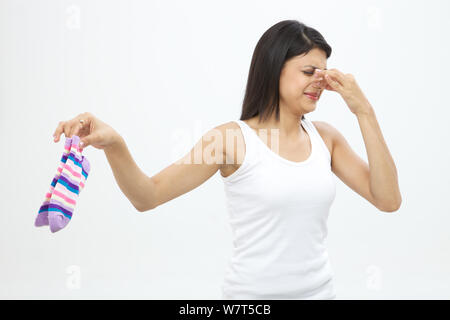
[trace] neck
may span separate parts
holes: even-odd
[[[301,121],[302,115],[298,115],[288,114],[280,112],[279,117],[280,115],[278,122],[275,118],[275,114],[274,114],[264,122],[259,122],[259,117],[257,120],[257,124],[259,128],[269,129],[278,129],[280,138],[298,137],[305,133],[301,125]]]

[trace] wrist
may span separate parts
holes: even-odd
[[[354,114],[359,118],[360,117],[365,117],[374,115],[374,110],[372,106],[368,103],[363,107],[359,109],[357,113]]]
[[[121,149],[125,142],[123,138],[118,134],[116,134],[112,139],[111,143],[104,147],[104,151],[107,152],[113,152],[117,150]]]

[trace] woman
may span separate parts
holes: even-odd
[[[335,196],[334,173],[348,186],[383,212],[397,211],[401,203],[396,168],[382,135],[373,109],[351,74],[345,74],[336,69],[327,69],[326,64],[332,50],[319,32],[295,20],[286,20],[275,24],[264,33],[254,51],[240,120],[227,122],[208,131],[184,157],[151,177],[144,174],[135,163],[122,137],[113,129],[90,113],[84,113],[68,121],[60,122],[55,132],[55,143],[63,132],[68,137],[79,135],[85,147],[90,145],[104,151],[120,188],[139,212],[154,210],[159,206],[199,186],[219,170],[224,183],[228,211],[233,234],[234,251],[222,286],[224,299],[336,299],[333,283],[333,273],[324,242],[327,235],[327,221],[329,210]],[[352,150],[343,136],[331,125],[322,121],[311,121],[303,115],[315,111],[317,102],[324,90],[334,91],[340,94],[353,114],[357,117],[365,143],[370,166]]]

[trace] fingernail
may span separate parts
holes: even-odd
[[[80,142],[80,146],[83,147],[84,145],[84,143],[82,142]]]

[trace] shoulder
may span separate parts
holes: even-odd
[[[315,126],[316,128],[326,134],[331,135],[329,134],[333,135],[337,130],[336,128],[327,122],[314,120],[315,121],[311,121]]]
[[[327,122],[323,121],[311,121],[314,125],[324,141],[327,145],[330,151],[330,154],[332,154],[332,151],[335,144],[336,139],[340,134],[338,130],[333,126]]]
[[[229,121],[215,127],[216,129],[224,131],[227,129],[236,129],[240,127],[235,121]]]
[[[227,138],[225,137],[229,134],[235,135],[242,136],[241,132],[240,131],[240,126],[234,121],[230,121],[223,123],[213,128],[214,131],[218,132],[222,136],[222,140],[225,145]]]
[[[223,154],[225,158],[227,164],[230,163],[234,164],[240,160],[236,158],[242,154],[238,150],[245,150],[245,144],[243,134],[242,134],[240,125],[234,121],[229,121],[214,127],[214,130],[219,133],[222,139],[221,145]]]

